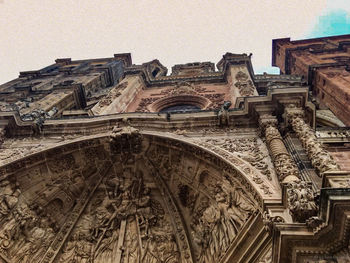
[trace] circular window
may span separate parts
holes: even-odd
[[[204,110],[211,104],[210,100],[204,97],[195,95],[181,95],[177,96],[170,96],[159,99],[155,101],[155,102],[148,106],[148,110],[151,112],[186,112]]]
[[[162,109],[160,112],[184,112],[197,111],[201,110],[200,107],[196,106],[197,105],[183,104],[178,104],[176,105],[170,106]]]

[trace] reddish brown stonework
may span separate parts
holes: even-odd
[[[250,55],[226,53],[218,63],[206,62],[175,65],[170,73],[157,59],[138,65],[132,64],[130,54],[117,54],[110,58],[73,61],[69,59],[57,59],[54,64],[40,70],[20,73],[20,77],[0,86],[0,262],[13,263],[27,262],[54,263],[64,262],[171,263],[272,263],[327,262],[330,258],[339,262],[350,257],[349,243],[350,185],[350,130],[325,106],[333,102],[326,96],[310,94],[309,88],[301,76],[287,75],[254,74]],[[313,73],[320,84],[325,78],[338,80],[337,75],[331,74],[323,67]],[[328,88],[341,89],[337,81],[324,84],[323,92],[333,93]],[[296,60],[301,75],[308,73],[306,63]],[[345,92],[344,98],[339,99],[339,106],[346,103]],[[283,49],[289,42],[285,40],[280,43]]]
[[[272,65],[280,67],[282,74],[302,75],[308,83],[316,99],[319,101],[320,107],[328,107],[342,121],[349,126],[350,124],[350,35],[340,35],[342,36],[326,37],[322,38],[291,41],[289,38],[273,40],[273,52]]]

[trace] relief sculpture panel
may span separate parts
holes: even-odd
[[[55,235],[55,228],[50,224],[50,220],[41,207],[27,204],[23,198],[17,184],[12,183],[7,180],[1,181],[0,190],[0,246],[0,259],[4,260],[4,262],[37,262],[41,257],[43,253],[47,248]]]
[[[145,136],[141,136],[135,131],[129,137],[125,135],[124,129],[101,141],[85,141],[77,145],[71,144],[45,152],[46,160],[38,159],[36,165],[18,171],[0,182],[0,262],[117,262],[121,263],[136,262],[156,263],[161,262],[173,263],[178,262],[188,263],[195,262],[218,262],[232,245],[243,227],[258,212],[259,206],[254,193],[248,193],[237,171],[223,172],[218,165],[202,155],[202,149],[196,152],[190,151],[180,142],[173,141],[164,144],[165,140],[159,140]],[[131,143],[137,142],[138,147],[136,152],[123,144],[125,140]],[[130,139],[135,135],[140,141]]]
[[[115,171],[102,181],[70,236],[56,262],[147,262],[151,263],[162,262],[180,262],[180,256],[169,216],[165,211],[164,201],[155,185],[154,181],[148,172],[131,163],[131,165],[115,166]]]
[[[257,210],[255,203],[246,195],[238,182],[228,176],[224,175],[218,168],[213,166],[207,162],[196,158],[191,154],[167,148],[162,145],[155,147],[151,147],[147,153],[148,158],[152,160],[171,190],[178,204],[184,219],[191,240],[196,262],[218,262],[225,253],[237,236],[242,227]]]

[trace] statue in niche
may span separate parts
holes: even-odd
[[[224,102],[217,114],[220,126],[228,126],[230,124],[229,115],[229,109],[232,104],[230,101],[224,101]]]

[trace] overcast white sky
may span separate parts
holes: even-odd
[[[350,14],[350,0],[211,0],[204,1],[176,0],[54,0],[0,0],[0,84],[18,76],[19,71],[39,69],[54,62],[55,58],[68,57],[75,59],[110,57],[115,53],[131,52],[134,64],[139,64],[156,58],[170,70],[172,65],[198,61],[207,61],[218,62],[224,53],[253,53],[253,65],[255,72],[270,70],[271,60],[271,43],[274,38],[290,37],[294,39],[307,38],[318,23],[320,17],[333,10],[343,9]]]

